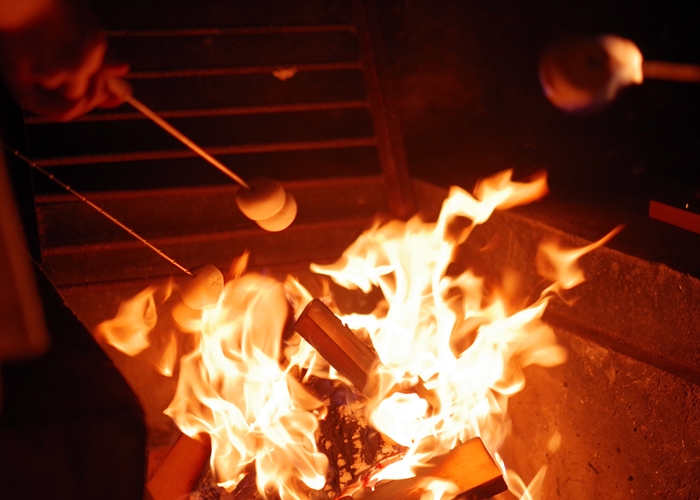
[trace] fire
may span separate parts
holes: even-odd
[[[553,333],[541,320],[548,298],[544,296],[524,310],[508,316],[503,301],[484,304],[482,280],[469,272],[453,277],[446,273],[457,246],[465,241],[476,226],[486,221],[496,208],[507,208],[531,201],[547,193],[546,180],[542,175],[527,183],[511,182],[511,172],[504,172],[479,183],[473,196],[458,188],[452,188],[436,223],[428,224],[416,217],[406,222],[394,221],[366,232],[347,250],[339,263],[329,266],[312,266],[315,272],[327,275],[346,288],[369,291],[373,285],[381,289],[385,299],[371,315],[342,318],[352,329],[366,329],[384,366],[378,376],[382,384],[370,418],[374,427],[391,439],[409,448],[404,459],[385,468],[378,475],[378,479],[400,479],[411,475],[415,467],[473,437],[479,436],[493,455],[499,450],[508,433],[507,399],[525,386],[522,368],[530,364],[555,365],[564,361],[565,353],[556,343]],[[419,380],[439,397],[439,409],[429,408],[427,402],[414,394],[389,393],[396,384],[415,385]],[[455,236],[451,234],[450,224],[459,217],[472,221]],[[469,326],[479,324],[470,346],[458,353],[453,348],[474,333]]]
[[[121,303],[117,315],[114,319],[106,321],[97,326],[95,335],[98,339],[102,339],[128,355],[135,356],[151,345],[148,336],[155,326],[157,321],[156,300],[156,294],[163,294],[163,301],[168,299],[172,290],[172,284],[169,282],[161,287],[151,286],[138,293],[133,297]]]
[[[321,489],[325,483],[325,473],[328,463],[326,456],[317,450],[315,440],[318,421],[314,411],[323,406],[292,377],[293,364],[281,365],[282,336],[289,307],[283,285],[274,279],[255,274],[249,274],[227,282],[217,307],[202,311],[201,333],[197,347],[180,360],[180,379],[174,399],[166,410],[184,433],[193,436],[202,433],[210,434],[212,444],[211,467],[220,485],[231,491],[242,478],[246,467],[254,462],[260,491],[278,490],[282,499],[300,499],[294,479],[298,478],[310,489]]]
[[[618,226],[609,233],[598,241],[584,247],[576,249],[562,249],[559,245],[557,241],[547,241],[542,243],[539,248],[539,252],[537,262],[537,266],[539,274],[550,279],[553,283],[549,289],[553,292],[570,289],[585,281],[583,273],[577,266],[577,262],[580,257],[593,250],[605,244],[623,229],[623,226]]]
[[[443,498],[450,498],[460,493],[459,489],[456,489],[454,484],[450,482],[437,479],[425,480],[421,486],[425,490],[420,500],[439,500]]]
[[[165,346],[162,353],[159,358],[155,363],[156,368],[159,373],[167,377],[173,376],[175,365],[177,361],[178,344],[175,332],[171,331],[167,338]]]
[[[522,183],[512,181],[510,170],[480,182],[473,195],[453,186],[436,222],[425,222],[419,217],[377,225],[361,235],[336,264],[311,268],[349,290],[368,292],[377,287],[384,295],[371,314],[350,314],[340,319],[373,345],[382,363],[373,375],[378,387],[365,406],[369,422],[383,435],[407,449],[403,457],[376,471],[370,482],[411,477],[418,466],[478,435],[502,468],[512,492],[525,499],[536,498],[545,474],[544,467],[528,487],[505,466],[497,453],[509,433],[508,400],[525,386],[524,367],[531,365],[552,366],[562,363],[567,355],[541,317],[551,297],[584,281],[575,260],[613,237],[614,231],[598,242],[578,250],[563,250],[551,241],[542,245],[537,267],[551,283],[534,302],[513,313],[498,289],[486,293],[484,280],[469,270],[455,276],[449,270],[456,250],[494,211],[530,202],[548,193],[544,173]],[[260,494],[276,491],[283,500],[309,499],[310,491],[324,488],[328,459],[317,449],[316,436],[325,406],[306,390],[299,374],[333,377],[338,375],[305,341],[287,331],[290,310],[296,317],[313,296],[290,276],[283,282],[258,274],[245,272],[246,254],[232,265],[229,279],[216,306],[196,312],[179,303],[169,313],[181,330],[193,335],[196,346],[180,358],[177,392],[166,412],[186,435],[209,434],[212,444],[211,469],[219,485],[230,491],[254,468]],[[156,325],[154,294],[152,287],[122,305],[118,316],[97,328],[108,342],[132,356],[147,348],[148,331]],[[423,499],[453,498],[455,485],[438,480],[426,483]],[[396,387],[412,387],[419,384],[424,391],[396,392]],[[163,373],[174,372],[169,363]]]

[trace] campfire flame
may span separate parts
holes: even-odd
[[[140,292],[131,298],[122,302],[119,307],[116,317],[98,325],[94,333],[97,338],[105,341],[129,356],[135,356],[151,345],[147,337],[156,325],[157,321],[156,294],[163,294],[162,302],[170,297],[172,290],[172,285],[170,281],[162,287],[150,286]]]
[[[248,274],[228,282],[217,306],[203,311],[201,321],[201,334],[197,347],[180,360],[180,379],[174,399],[166,411],[185,434],[192,436],[202,433],[210,434],[212,444],[211,467],[220,486],[232,490],[242,478],[246,467],[254,462],[260,491],[277,490],[282,499],[299,499],[297,477],[310,489],[321,489],[324,485],[328,458],[316,449],[315,434],[318,428],[318,420],[314,412],[323,405],[308,393],[291,375],[295,365],[282,366],[282,335],[289,310],[284,286],[275,279],[256,274]]]
[[[581,283],[584,278],[575,260],[609,240],[619,228],[598,242],[578,250],[562,249],[556,242],[543,243],[537,258],[538,271],[551,283],[532,304],[513,312],[501,290],[486,294],[484,279],[469,270],[454,276],[450,269],[457,248],[495,211],[534,201],[548,192],[544,173],[524,182],[513,182],[508,170],[478,183],[473,196],[456,186],[451,189],[436,223],[427,223],[419,217],[376,225],[361,235],[334,265],[314,265],[311,270],[350,290],[380,290],[384,296],[372,313],[341,316],[342,322],[370,340],[382,363],[374,375],[378,389],[366,406],[370,423],[383,435],[408,449],[402,458],[376,471],[370,482],[414,476],[417,467],[478,435],[502,469],[512,492],[524,499],[538,498],[545,472],[543,467],[529,486],[506,468],[498,453],[509,432],[508,400],[525,386],[524,368],[530,365],[553,366],[564,362],[567,355],[541,317],[551,297]],[[329,460],[317,449],[316,436],[325,406],[306,390],[299,374],[333,377],[339,376],[300,336],[285,336],[290,308],[296,317],[313,296],[291,276],[283,282],[255,273],[244,273],[247,254],[234,264],[217,306],[196,312],[180,303],[172,308],[171,316],[182,331],[195,335],[195,347],[180,358],[178,387],[166,412],[186,435],[209,434],[212,443],[211,470],[219,485],[231,491],[254,467],[258,489],[263,495],[275,490],[282,500],[309,499],[309,490],[323,489]],[[129,355],[136,355],[148,346],[148,333],[155,325],[154,286],[122,304],[117,317],[98,326],[98,332],[108,342]],[[424,485],[426,499],[453,498],[455,485],[442,481]],[[395,391],[422,384],[430,397]],[[324,299],[333,306],[332,296]]]

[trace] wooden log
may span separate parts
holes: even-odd
[[[514,494],[509,490],[505,491],[497,496],[492,499],[494,500],[520,500],[520,497],[519,497]]]
[[[363,416],[349,415],[350,408],[346,403],[341,413],[338,406],[331,404],[328,417],[321,423],[320,449],[327,452],[331,464],[338,467],[328,475],[327,493],[336,492],[336,500],[419,500],[430,477],[453,483],[459,492],[458,498],[473,500],[487,499],[508,489],[497,466],[479,438],[475,438],[432,460],[429,465],[418,469],[416,477],[403,480],[382,481],[375,485],[366,484],[372,471],[381,468],[385,462],[380,462],[367,472],[356,470],[360,465],[373,463],[399,451],[382,440],[379,434],[369,432]],[[335,368],[367,397],[375,390],[370,376],[380,361],[377,355],[357,338],[353,332],[318,299],[314,299],[306,307],[293,328],[305,339]],[[199,493],[208,499],[230,498],[207,477],[200,486]],[[259,498],[251,473],[248,487],[237,488],[232,498],[251,500]],[[348,400],[347,396],[327,394],[329,381],[317,380],[313,392],[327,397],[329,401]],[[439,404],[432,401],[430,392],[420,385],[411,389],[434,405]],[[352,472],[363,475],[351,485],[346,482],[359,477]],[[174,497],[157,497],[153,500],[168,500]],[[335,390],[346,386],[335,383]],[[358,442],[362,449],[354,448]]]
[[[425,485],[431,477],[454,484],[459,492],[455,498],[474,500],[488,499],[508,489],[500,470],[484,446],[480,438],[473,438],[445,454],[430,461],[429,466],[418,469],[415,477],[401,480],[389,480],[381,481],[372,487],[364,487],[366,484],[357,484],[347,488],[345,493],[341,493],[336,500],[419,500],[425,490]]]
[[[348,379],[356,389],[368,396],[371,391],[367,383],[371,383],[370,376],[373,370],[380,361],[377,355],[356,337],[354,333],[322,302],[314,298],[306,307],[295,324],[294,329],[299,334],[332,366],[342,375]]]
[[[377,500],[403,500],[420,499],[426,479],[433,477],[454,483],[460,493],[458,497],[473,500],[489,498],[507,489],[503,476],[479,438],[474,438],[430,462],[431,466],[419,469],[416,477],[404,480],[384,481],[372,488],[365,488],[356,485],[345,490],[352,490],[352,494],[342,494],[337,498]],[[324,359],[366,396],[371,396],[375,388],[370,375],[380,362],[377,355],[359,340],[353,332],[320,300],[314,299],[307,306],[298,319],[294,329],[317,350]],[[421,383],[410,389],[425,399],[436,410],[440,403]]]
[[[178,439],[158,470],[145,486],[147,490],[153,500],[177,500],[187,498],[194,488],[211,453],[211,447],[208,436],[201,439],[194,439],[184,434]]]
[[[355,334],[322,302],[314,298],[306,307],[295,324],[294,330],[315,348],[322,357],[342,375],[348,379],[358,391],[370,398],[374,396],[377,388],[375,382],[371,376],[381,362],[377,354],[359,340]],[[440,403],[436,396],[420,382],[406,390],[415,393],[428,402],[433,411],[439,411]],[[395,391],[402,390],[397,385]]]

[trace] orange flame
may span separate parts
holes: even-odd
[[[537,268],[553,283],[532,304],[512,313],[497,291],[486,295],[484,281],[468,270],[456,277],[447,273],[456,248],[495,211],[534,201],[548,192],[544,173],[522,183],[512,181],[509,170],[478,183],[474,196],[453,186],[436,222],[428,223],[417,217],[375,226],[361,235],[334,265],[313,265],[311,269],[348,289],[380,289],[384,296],[371,314],[350,314],[340,319],[371,341],[382,362],[375,376],[379,390],[367,407],[368,419],[378,431],[409,450],[403,457],[378,470],[369,482],[412,477],[416,467],[478,435],[502,468],[512,492],[524,499],[538,498],[545,472],[544,467],[528,487],[513,471],[508,471],[497,453],[511,429],[507,414],[508,398],[525,387],[523,368],[530,365],[553,366],[565,361],[566,353],[557,343],[552,329],[540,319],[553,293],[581,284],[584,276],[575,263],[580,256],[608,241],[619,228],[598,242],[576,250],[563,250],[549,241],[541,247]],[[246,272],[247,253],[233,263],[217,306],[196,312],[180,302],[171,309],[171,316],[182,331],[193,335],[195,347],[181,358],[176,395],[166,411],[186,435],[209,434],[212,442],[211,468],[218,483],[231,492],[250,469],[255,467],[257,486],[263,496],[274,489],[282,499],[302,500],[324,486],[328,460],[317,448],[315,436],[324,413],[323,404],[311,395],[294,375],[305,369],[307,376],[334,377],[336,372],[299,335],[282,342],[288,313],[298,316],[313,296],[291,276],[283,284],[273,278]],[[116,319],[101,324],[99,330],[109,342],[133,356],[147,347],[146,336],[156,322],[153,289],[149,288],[123,304]],[[423,499],[437,500],[454,496],[453,485],[439,480],[425,482]],[[431,396],[424,399],[415,393],[394,392],[396,385],[410,387],[421,383]],[[168,355],[178,351],[171,338],[167,351]],[[174,373],[169,360],[163,373]]]
[[[381,390],[375,404],[368,407],[369,418],[375,428],[391,439],[409,448],[405,457],[378,472],[374,479],[401,479],[412,475],[415,467],[473,437],[479,436],[493,455],[499,450],[510,429],[506,414],[508,398],[522,389],[525,382],[522,368],[532,364],[553,366],[565,361],[566,353],[556,342],[553,330],[540,320],[549,299],[545,295],[523,310],[509,314],[503,301],[496,298],[484,308],[483,282],[468,271],[454,278],[446,273],[456,247],[467,239],[474,227],[486,221],[494,210],[529,202],[548,193],[543,173],[525,184],[512,182],[510,170],[480,182],[473,197],[459,188],[452,188],[436,223],[430,224],[414,218],[405,223],[397,221],[366,231],[346,252],[337,264],[312,267],[315,272],[329,276],[337,283],[349,289],[358,288],[366,292],[377,286],[386,298],[371,315],[354,315],[342,318],[351,328],[361,328],[367,331],[383,365],[377,375]],[[600,242],[571,253],[559,253],[559,260],[550,277],[563,289],[582,282],[582,275],[572,280],[573,264],[577,258],[607,241],[612,234]],[[414,394],[390,393],[395,384],[415,385],[419,380],[438,397],[440,403],[431,409],[427,401]],[[472,221],[455,239],[448,236],[448,229],[457,216]],[[477,332],[465,349],[455,353],[454,346],[475,327]],[[552,259],[557,255],[554,249],[544,249]]]
[[[284,368],[280,365],[282,338],[288,307],[283,285],[274,279],[254,274],[249,274],[227,283],[217,307],[202,311],[201,333],[197,347],[181,359],[181,372],[175,397],[166,411],[185,434],[192,436],[202,433],[210,434],[212,444],[211,468],[220,485],[231,491],[243,477],[245,467],[254,461],[259,491],[277,490],[282,499],[300,499],[296,477],[308,488],[319,489],[324,486],[328,458],[317,450],[315,440],[318,421],[313,411],[321,406],[290,374],[292,364]]]
[[[419,488],[423,489],[423,493],[420,500],[439,500],[445,498],[451,498],[460,493],[459,488],[452,482],[437,478],[427,478],[418,485]]]
[[[577,264],[579,258],[609,241],[625,227],[621,225],[615,228],[599,240],[584,247],[575,249],[564,249],[560,247],[559,242],[552,240],[544,242],[540,245],[537,260],[537,269],[540,275],[554,282],[547,291],[557,292],[570,289],[585,281],[583,273]]]
[[[155,326],[157,321],[155,294],[159,292],[164,294],[164,301],[168,298],[171,292],[171,282],[162,287],[151,286],[140,292],[133,297],[121,303],[115,318],[101,323],[96,327],[95,334],[98,339],[102,339],[128,355],[135,356],[151,345],[147,337]]]
[[[163,375],[168,377],[172,377],[177,359],[177,355],[178,347],[176,335],[175,333],[171,331],[165,348],[162,353],[159,360],[155,363],[157,371]]]

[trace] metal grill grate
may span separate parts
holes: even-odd
[[[265,175],[281,180],[299,201],[299,218],[289,230],[276,235],[262,233],[237,212],[233,200],[237,186],[128,106],[95,112],[69,123],[58,123],[39,117],[25,117],[29,157],[77,189],[90,194],[92,199],[188,266],[206,262],[224,266],[243,249],[266,249],[266,255],[252,265],[286,264],[335,257],[379,211],[404,218],[415,210],[401,139],[395,119],[388,111],[377,59],[372,19],[364,2],[299,2],[296,11],[283,1],[243,6],[212,0],[194,5],[154,1],[143,4],[124,2],[120,6],[96,5],[109,29],[111,51],[133,66],[128,78],[136,96],[245,179]],[[34,178],[44,267],[58,284],[63,286],[155,276],[171,272],[131,240],[40,176]],[[300,252],[279,251],[270,257],[270,245],[288,249],[287,240],[295,240]]]

